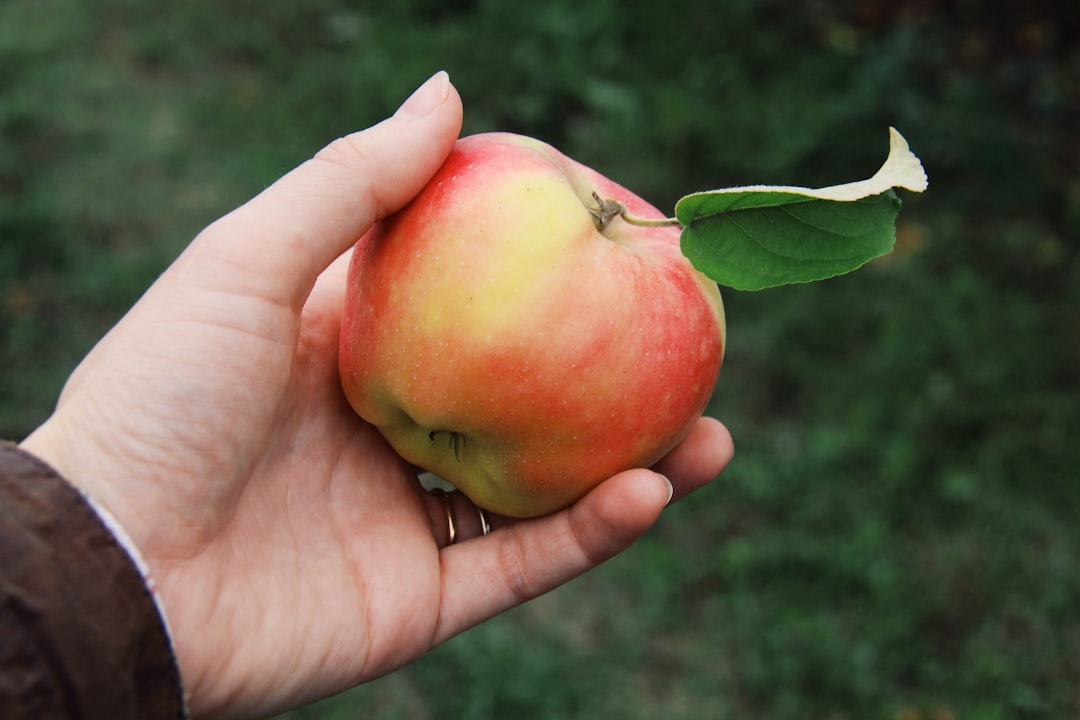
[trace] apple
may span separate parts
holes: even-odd
[[[642,227],[617,214],[601,218],[596,197],[618,201],[604,204],[641,218],[663,218],[659,211],[626,189],[538,140],[502,132],[459,138],[442,168],[412,202],[368,231],[357,241],[350,263],[341,328],[339,364],[344,393],[356,412],[377,428],[402,458],[445,479],[482,508],[513,517],[545,515],[575,501],[604,479],[627,468],[651,466],[682,439],[709,402],[721,366],[725,342],[725,316],[717,284],[695,270],[680,251],[678,227]]]

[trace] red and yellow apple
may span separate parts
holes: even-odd
[[[641,227],[618,217],[599,224],[595,196],[620,201],[630,215],[646,218],[663,217],[655,208],[617,184],[538,140],[500,132],[460,138],[437,175],[409,205],[372,228],[356,243],[350,266],[341,332],[339,365],[345,394],[358,414],[376,427],[402,458],[443,478],[484,509],[515,517],[540,516],[568,505],[617,471],[654,464],[683,438],[709,401],[720,369],[725,343],[725,318],[717,285],[695,270],[681,252],[677,227]]]

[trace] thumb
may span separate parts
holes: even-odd
[[[347,249],[376,221],[390,214],[413,198],[441,166],[459,133],[462,120],[461,100],[445,72],[438,72],[412,94],[392,117],[363,131],[339,138],[241,207],[209,226],[192,244],[182,262],[188,278],[198,278],[199,284],[259,297],[296,308],[301,307],[319,274]]]

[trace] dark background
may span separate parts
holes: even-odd
[[[512,2],[209,0],[4,0],[0,10],[0,437],[20,438],[47,416],[67,372],[200,229],[338,136],[380,120],[435,69],[447,68],[465,100],[465,131],[513,130],[545,139],[668,210],[687,192],[740,184],[828,185],[868,177],[886,156],[889,124],[899,128],[926,166],[932,184],[923,196],[905,193],[895,253],[841,279],[756,293],[726,292],[731,345],[710,412],[728,422],[737,443],[736,459],[715,485],[672,508],[636,548],[589,576],[450,642],[409,668],[350,693],[286,715],[290,718],[971,718],[1080,718],[1080,164],[1080,13],[1075,2],[825,2],[642,0]]]

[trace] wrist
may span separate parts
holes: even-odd
[[[138,571],[162,621],[170,647],[174,649],[171,631],[165,609],[161,601],[154,578],[144,557],[137,544],[117,516],[111,512],[91,488],[81,482],[85,480],[70,462],[64,461],[70,454],[60,449],[63,444],[50,440],[50,434],[46,426],[42,426],[16,446],[18,450],[40,463],[54,475],[73,489],[94,512],[100,522],[108,531]]]
[[[7,686],[0,691],[0,704],[57,703],[57,696],[41,693],[42,688],[65,687],[64,708],[89,709],[116,717],[175,717],[184,715],[178,667],[162,616],[132,555],[83,494],[40,457],[10,443],[0,442],[0,605],[6,592],[28,611],[11,617],[16,622],[5,629],[14,630],[1,645],[11,644],[14,655],[26,658],[28,672],[41,678],[20,690]]]

